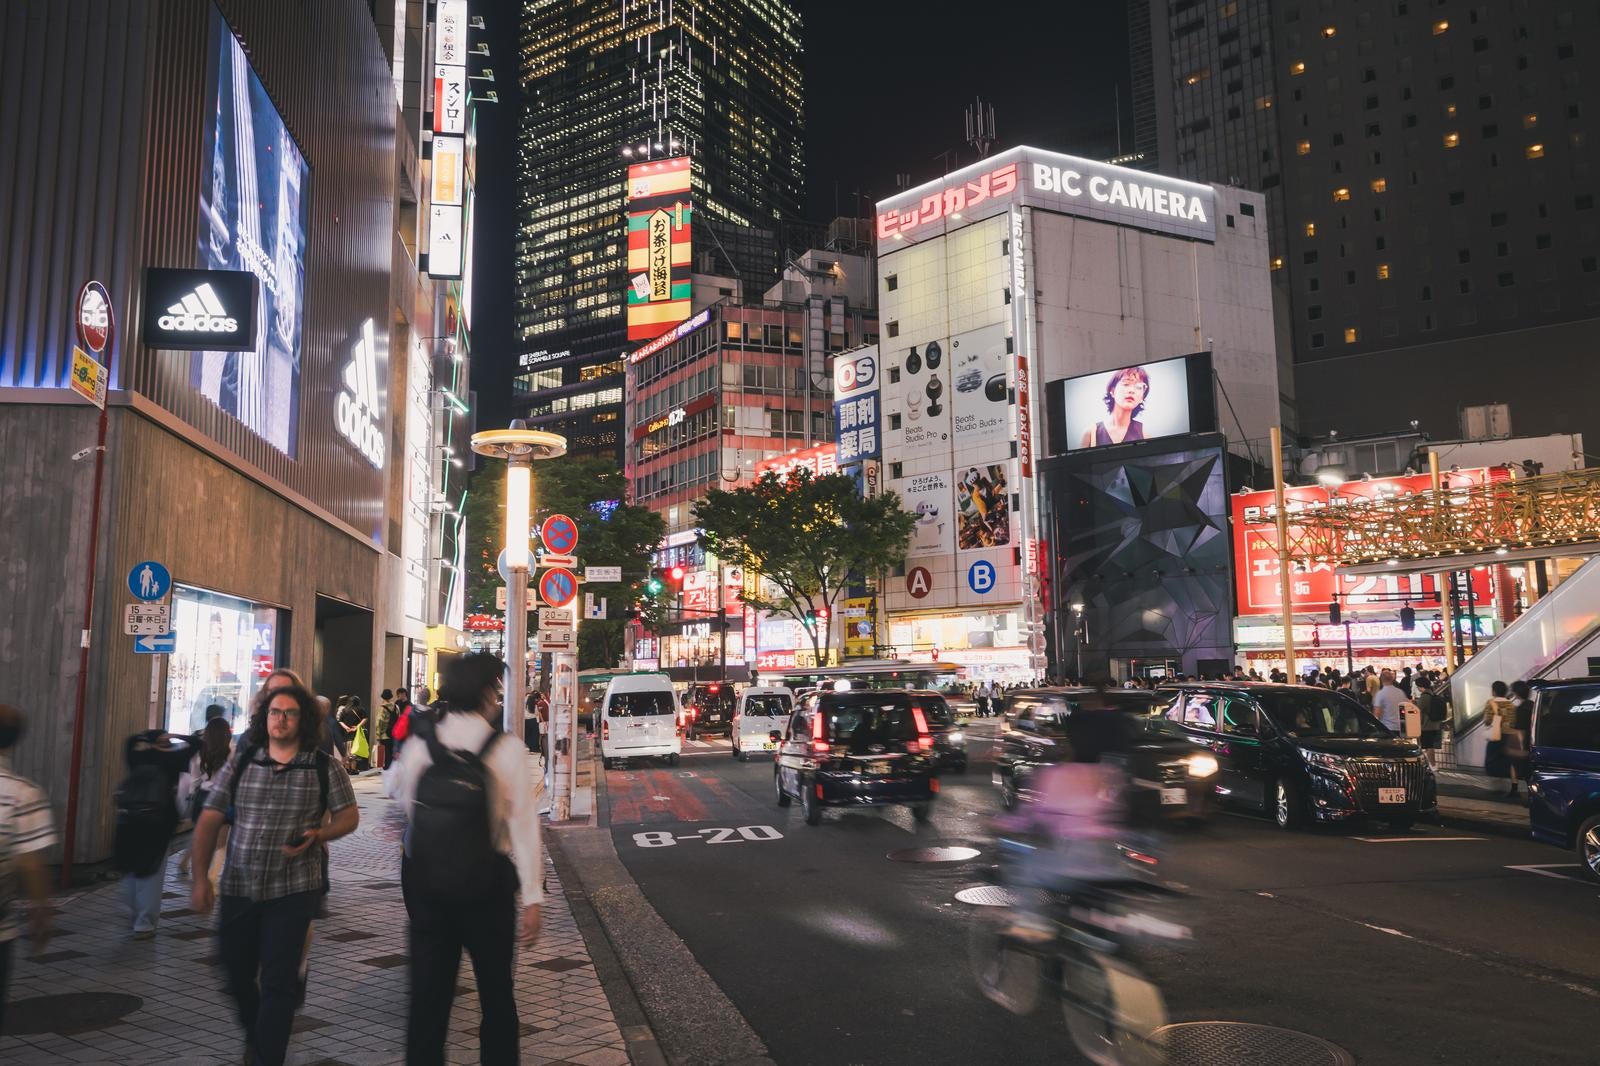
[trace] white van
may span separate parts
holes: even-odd
[[[681,708],[670,680],[663,674],[630,674],[613,678],[606,689],[600,713],[600,739],[603,764],[607,769],[620,765],[628,758],[664,756],[669,765],[676,765],[682,750],[682,739],[678,728]]]
[[[748,687],[742,692],[735,714],[730,733],[733,756],[747,762],[752,754],[771,752],[775,747],[769,736],[774,729],[781,732],[794,707],[795,697],[790,688],[779,686]]]

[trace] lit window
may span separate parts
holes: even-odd
[[[1263,110],[1270,109],[1273,105],[1273,97],[1269,95],[1257,98],[1255,104],[1256,110]]]
[[[1273,257],[1270,264],[1270,269],[1274,271],[1282,269],[1284,262],[1283,257]]]
[[[1446,105],[1445,112],[1448,117],[1455,117],[1457,113],[1457,108],[1455,104]]]
[[[1350,191],[1348,187],[1341,187],[1334,190],[1333,195],[1333,199],[1337,202],[1344,202],[1350,200]]]
[[[1311,142],[1308,140],[1302,140],[1297,143],[1297,154],[1302,156],[1310,154],[1311,149]]]
[[[1304,74],[1306,70],[1306,64],[1302,61],[1296,61],[1290,65],[1290,74],[1296,76]]]
[[[1305,223],[1304,230],[1306,237],[1314,237],[1316,234],[1316,226],[1315,222],[1309,221]]]
[[[1219,10],[1219,18],[1229,18],[1235,16],[1238,10],[1238,3],[1234,0],[1230,0],[1230,2],[1223,4]]]
[[[1529,159],[1539,159],[1544,157],[1545,153],[1544,145],[1541,143],[1535,143],[1528,146],[1525,150],[1525,157]]]
[[[1390,265],[1387,263],[1380,263],[1377,267],[1377,278],[1380,280],[1388,280],[1390,277]]]
[[[1373,192],[1378,193],[1385,193],[1387,188],[1386,179],[1382,178],[1377,178],[1372,180],[1370,184]]]
[[[1196,84],[1200,81],[1209,78],[1211,74],[1210,67],[1192,72],[1185,79],[1187,85],[1191,86]]]
[[[1528,113],[1523,116],[1522,121],[1524,128],[1531,129],[1536,127],[1538,123],[1538,117],[1537,113]]]
[[[1444,134],[1443,141],[1444,148],[1454,148],[1458,146],[1460,142],[1460,138],[1458,133],[1454,131]]]
[[[1358,338],[1357,328],[1353,327],[1346,327],[1344,330],[1344,340],[1346,344],[1352,344],[1356,342]]]
[[[1432,25],[1432,31],[1434,35],[1440,35],[1446,32],[1449,27],[1449,22],[1445,19],[1441,19],[1435,21]]]
[[[1335,26],[1329,25],[1322,28],[1321,35],[1326,39],[1330,39],[1336,36],[1337,31]]]

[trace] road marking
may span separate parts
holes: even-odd
[[[1423,835],[1421,836],[1393,837],[1369,837],[1357,836],[1350,838],[1359,841],[1373,843],[1415,842],[1477,841],[1488,839],[1483,837],[1469,836],[1435,836]]]
[[[1587,880],[1581,877],[1575,877],[1564,874],[1552,872],[1556,870],[1575,869],[1582,869],[1581,864],[1530,864],[1528,865],[1507,865],[1506,869],[1587,885]]]
[[[666,831],[648,831],[631,834],[635,846],[643,848],[654,848],[674,846],[679,841],[697,841],[713,844],[772,841],[782,839],[784,835],[774,827],[766,825],[751,825],[734,828],[721,827],[700,829],[696,833],[678,836]]]
[[[1366,923],[1360,923],[1365,927],[1372,930],[1409,940],[1413,940],[1415,937],[1401,931],[1392,928],[1379,926]]]

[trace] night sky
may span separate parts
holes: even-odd
[[[1123,150],[1132,150],[1125,5],[1107,0],[1075,0],[1054,4],[931,4],[899,0],[795,0],[805,16],[808,162],[807,217],[822,222],[857,209],[896,192],[895,174],[908,172],[914,185],[937,177],[947,169],[945,152],[954,151],[948,170],[970,162],[976,157],[965,141],[963,109],[976,95],[995,108],[997,138],[991,152],[1022,144],[1100,158],[1117,152],[1116,91],[1120,87]],[[517,0],[477,0],[472,10],[485,16],[500,103],[480,108],[479,125],[473,371],[481,427],[502,425],[512,416],[508,380],[517,350],[512,331],[515,126],[520,107],[515,81]]]

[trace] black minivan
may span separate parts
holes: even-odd
[[[802,698],[783,730],[771,734],[778,744],[774,770],[776,803],[783,808],[798,800],[807,825],[819,825],[824,807],[907,805],[918,822],[926,820],[938,791],[937,754],[925,712],[912,693],[898,690],[813,692]]]
[[[1192,741],[1209,749],[1219,763],[1214,788],[1218,798],[1270,813],[1281,828],[1295,828],[1312,821],[1329,822],[1361,817],[1383,818],[1395,829],[1408,828],[1419,815],[1437,810],[1437,781],[1417,744],[1388,730],[1356,701],[1340,693],[1315,687],[1251,683],[1190,684],[1158,690],[1154,713],[1177,725]]]

